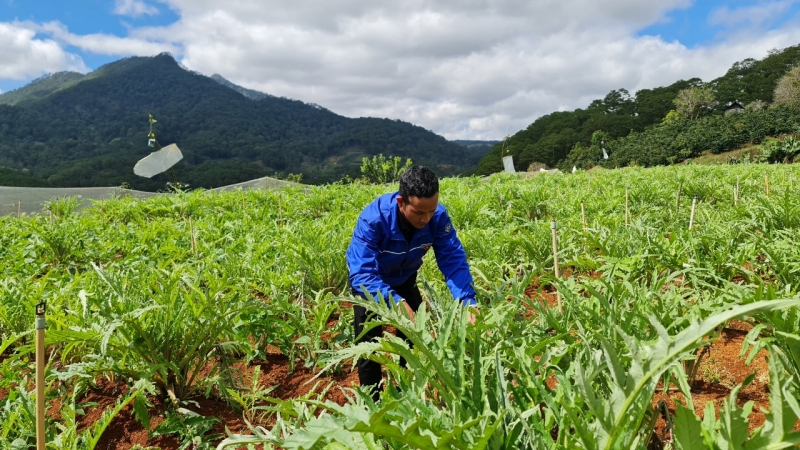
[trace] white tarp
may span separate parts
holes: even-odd
[[[170,144],[140,160],[134,167],[134,174],[144,177],[150,178],[167,170],[182,159],[184,157],[176,144]]]
[[[125,189],[117,187],[60,188],[0,187],[0,215],[13,215],[24,213],[28,214],[41,212],[46,203],[58,198],[69,197],[79,197],[81,201],[80,208],[92,205],[91,200],[100,200],[128,196],[138,198],[146,198],[163,194]]]
[[[503,161],[504,169],[506,173],[516,173],[513,163],[513,156],[506,156],[502,159]]]

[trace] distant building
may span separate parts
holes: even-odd
[[[741,113],[745,111],[745,109],[738,101],[734,101],[725,108],[724,113],[726,114]]]

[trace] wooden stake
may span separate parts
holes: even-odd
[[[21,215],[21,200],[18,201],[18,205],[17,218],[19,219]]]
[[[768,174],[765,174],[765,186],[766,196],[769,196],[769,181]]]
[[[740,189],[739,179],[738,178],[736,183],[735,190],[735,206],[738,206],[738,204]]]
[[[628,227],[629,221],[629,191],[626,187],[625,196],[625,226]]]
[[[560,278],[560,275],[558,259],[558,246],[557,239],[556,220],[552,217],[550,228],[551,228],[553,249],[554,263],[554,272],[555,278]],[[557,299],[559,311],[562,311],[561,296],[557,292]]]
[[[583,230],[585,234],[587,230],[586,218],[584,204],[582,201],[581,204],[581,211]]]
[[[36,306],[35,330],[36,350],[36,419],[36,432],[37,450],[45,450],[46,446],[45,438],[46,434],[45,425],[45,333],[46,326],[45,307],[43,301]]]
[[[691,211],[690,216],[689,230],[691,230],[693,227],[694,218],[697,200],[697,196],[694,196],[693,199]]]
[[[557,236],[556,223],[555,219],[552,219],[550,227],[551,229],[554,260],[554,273],[556,278],[560,277],[559,265],[558,260],[558,251]]]
[[[197,250],[195,237],[193,227],[193,223],[192,218],[190,215],[189,217],[190,233],[191,239],[191,243],[192,249],[194,256],[197,256]]]

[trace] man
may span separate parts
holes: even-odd
[[[354,294],[367,298],[367,293],[377,301],[383,300],[405,310],[412,322],[423,298],[416,284],[417,273],[423,262],[423,257],[432,246],[439,267],[454,298],[471,308],[476,306],[474,287],[465,252],[445,208],[438,203],[439,184],[436,175],[427,167],[413,166],[400,177],[399,192],[380,196],[365,208],[359,216],[346,256],[349,272],[349,283]],[[362,358],[357,361],[360,385],[371,388],[374,400],[379,398],[378,386],[382,379],[381,364]],[[354,304],[354,324],[356,337],[362,333],[364,323],[370,319],[365,308]],[[367,332],[357,343],[374,340],[382,335],[382,327],[375,327]],[[472,308],[468,314],[469,323],[475,324],[475,317]],[[398,332],[400,338],[406,337]]]

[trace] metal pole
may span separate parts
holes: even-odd
[[[45,450],[46,446],[45,441],[45,382],[45,338],[46,320],[45,316],[46,306],[44,302],[40,302],[36,307],[35,330],[36,334],[35,338],[36,342],[36,420],[37,450]]]

